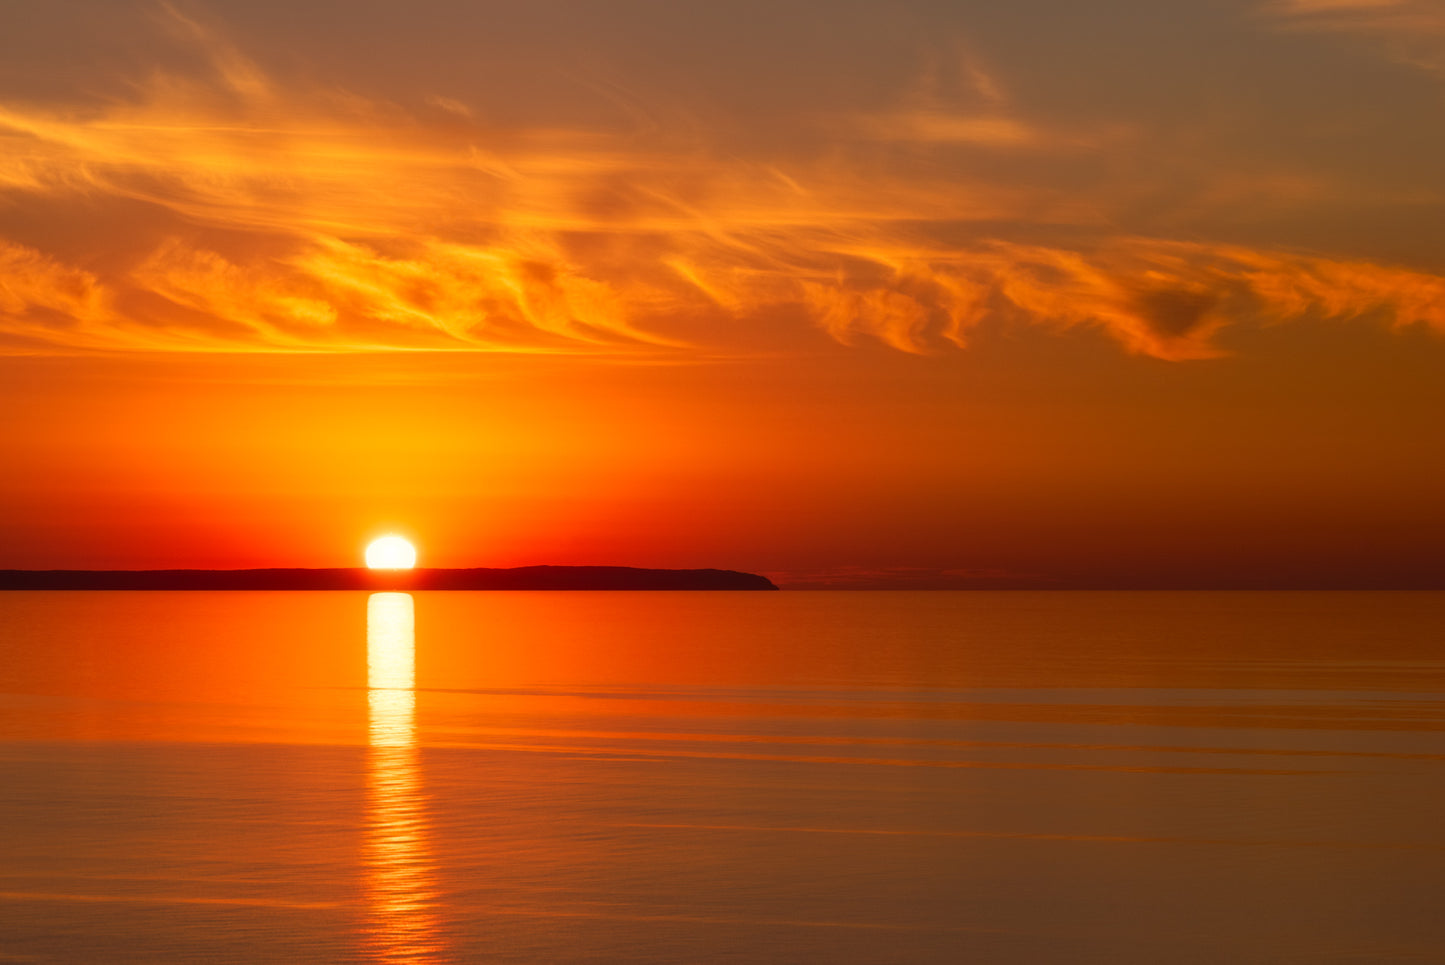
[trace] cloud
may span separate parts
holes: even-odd
[[[1011,148],[1046,146],[1056,143],[1043,132],[1014,118],[994,115],[963,115],[940,111],[917,110],[879,115],[861,115],[850,119],[850,126],[858,136],[877,140],[943,144],[967,144]]]
[[[947,146],[954,145],[995,149],[1002,151],[1075,149],[1090,145],[1091,139],[1077,134],[1066,136],[1018,116],[1003,82],[968,47],[955,43],[930,53],[916,82],[898,105],[887,111],[854,113],[837,118],[829,127],[837,135],[875,141]]]
[[[98,323],[103,323],[110,317],[109,298],[96,277],[88,272],[62,264],[33,249],[0,240],[0,334],[20,346],[33,340],[36,332],[59,333],[62,339],[72,344],[92,344],[89,329]],[[49,338],[34,341],[49,343]]]
[[[214,31],[173,4],[163,0],[156,7],[157,19],[174,35],[191,44],[205,54],[214,72],[225,88],[237,95],[249,98],[269,98],[274,92],[270,81],[256,64]]]
[[[1262,7],[1265,16],[1284,26],[1296,29],[1335,32],[1362,36],[1379,42],[1390,57],[1398,62],[1445,77],[1445,5],[1436,0],[1273,0]]]
[[[477,351],[660,355],[754,350],[731,333],[770,325],[851,343],[872,339],[910,353],[962,346],[985,321],[1100,331],[1135,353],[1170,360],[1213,358],[1228,327],[1296,319],[1373,317],[1390,326],[1420,323],[1445,332],[1445,279],[1366,261],[1119,234],[1093,203],[1065,189],[927,164],[906,170],[826,151],[814,157],[745,160],[666,133],[488,125],[455,100],[435,95],[416,110],[325,89],[288,90],[192,18],[166,6],[166,23],[207,56],[207,76],[155,75],[123,99],[59,107],[0,102],[0,351]],[[1003,84],[966,56],[950,62],[954,81],[924,83],[898,111],[851,117],[847,135],[956,151],[1072,151],[1087,138],[1061,136],[1012,115]],[[999,237],[1005,224],[1032,226],[1070,240],[1024,244]]]

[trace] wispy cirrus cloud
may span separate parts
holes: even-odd
[[[436,96],[415,111],[329,89],[286,89],[197,19],[165,6],[169,29],[209,57],[207,76],[154,75],[122,98],[63,107],[0,103],[0,240],[0,347],[7,351],[478,351],[658,354],[741,351],[734,321],[827,335],[843,343],[872,338],[911,353],[962,345],[986,321],[1099,330],[1135,353],[1171,360],[1213,358],[1228,327],[1293,319],[1372,317],[1387,325],[1423,324],[1445,332],[1445,278],[1361,260],[1142,236],[1113,228],[1104,203],[1045,180],[1031,183],[936,165],[902,169],[837,153],[751,161],[661,134],[488,124],[460,100]],[[1096,148],[1098,138],[1028,120],[1014,109],[1002,82],[965,56],[888,111],[832,119],[834,137],[945,150],[1063,154]],[[1000,225],[1031,226],[1054,241],[1008,241]],[[91,220],[93,211],[128,211],[126,218]],[[35,232],[39,223],[80,227]]]
[[[1017,113],[1004,83],[965,45],[951,43],[925,59],[925,65],[912,89],[888,110],[841,115],[829,127],[837,135],[881,142],[1034,151],[1078,149],[1099,146],[1096,132],[1067,132],[1030,121]]]
[[[1445,77],[1445,5],[1436,0],[1270,0],[1263,8],[1264,15],[1276,22],[1292,28],[1353,34],[1378,42],[1393,60]]]
[[[1364,262],[1258,251],[1243,247],[1134,237],[1113,239],[1098,247],[1075,249],[996,242],[965,250],[875,251],[868,260],[891,267],[888,286],[812,286],[806,290],[825,329],[842,341],[867,333],[905,350],[921,350],[933,334],[962,347],[972,327],[997,318],[1066,328],[1101,328],[1132,352],[1169,360],[1204,359],[1223,355],[1214,338],[1231,325],[1257,325],[1311,318],[1348,319],[1369,317],[1396,327],[1420,324],[1445,333],[1445,277]]]

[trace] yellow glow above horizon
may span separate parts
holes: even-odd
[[[371,569],[410,569],[415,566],[417,555],[415,548],[410,542],[399,536],[389,535],[373,541],[365,551],[366,566]]]

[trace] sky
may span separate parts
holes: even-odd
[[[0,568],[347,566],[381,532],[407,535],[430,567],[590,564],[744,569],[798,588],[1445,587],[1445,28],[1443,0],[1020,0],[1007,4],[938,0],[608,0],[346,0],[11,0],[0,19]]]

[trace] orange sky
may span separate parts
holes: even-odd
[[[1171,11],[1119,0],[1089,7],[1034,0],[999,11],[912,0],[895,4],[769,3],[462,4],[102,3],[67,0],[35,10],[0,42],[0,440],[0,568],[351,565],[369,536],[394,528],[421,545],[424,566],[590,563],[747,568],[791,585],[1440,586],[1445,579],[1445,468],[1436,423],[1445,406],[1444,13],[1420,0],[1224,2]]]

